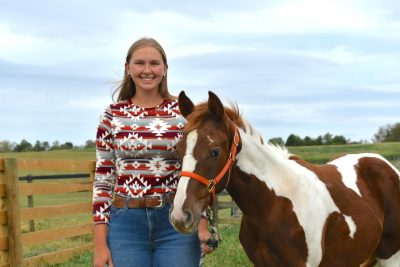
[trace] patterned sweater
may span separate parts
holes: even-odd
[[[93,188],[93,220],[95,224],[109,222],[109,211],[113,196],[115,194],[133,198],[156,193],[164,193],[176,190],[181,165],[176,155],[175,148],[182,135],[183,128],[186,121],[180,114],[177,101],[171,100],[165,100],[160,106],[153,108],[141,108],[127,101],[123,101],[110,105],[101,116],[96,139],[96,169]]]

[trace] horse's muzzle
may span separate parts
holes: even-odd
[[[198,222],[198,220],[195,220],[195,217],[191,211],[187,211],[187,210],[180,212],[174,212],[173,207],[170,210],[169,218],[171,223],[178,232],[185,233],[190,233],[194,232],[197,228]]]

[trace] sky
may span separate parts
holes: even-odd
[[[88,140],[94,140],[100,115],[112,101],[112,93],[123,75],[126,53],[132,43],[142,37],[152,37],[159,41],[167,53],[169,90],[176,96],[183,90],[196,103],[207,99],[209,89],[217,94],[224,103],[236,102],[242,114],[267,140],[274,137],[286,138],[293,133],[303,138],[307,136],[314,138],[329,132],[334,135],[343,135],[352,141],[371,140],[379,127],[400,122],[400,2],[396,0],[260,0],[147,1],[127,0],[13,1],[0,0],[0,139],[19,143],[23,139],[33,143],[37,140],[46,141],[72,142],[76,145],[83,145]]]

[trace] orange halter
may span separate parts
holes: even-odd
[[[212,203],[214,203],[215,197],[215,187],[226,173],[229,169],[229,174],[230,176],[231,169],[234,162],[236,158],[237,148],[239,144],[240,140],[240,136],[239,135],[237,126],[235,124],[235,131],[228,160],[222,169],[219,173],[214,179],[210,179],[210,180],[198,174],[191,172],[186,171],[182,171],[180,172],[180,176],[186,176],[190,178],[194,179],[200,182],[205,185],[207,189],[212,195]]]

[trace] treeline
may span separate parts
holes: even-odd
[[[26,140],[23,140],[19,143],[7,141],[0,141],[0,152],[13,152],[40,151],[74,149],[88,149],[95,148],[95,141],[91,140],[87,140],[84,145],[76,146],[71,142],[66,142],[62,144],[58,141],[54,141],[51,145],[46,141],[39,141],[39,140],[32,144]],[[285,142],[281,137],[272,138],[268,141],[274,144],[289,146],[302,146],[325,145],[339,145],[361,143],[365,143],[368,141],[352,141],[341,135],[334,135],[330,133],[326,133],[325,135],[321,135],[315,138],[307,136],[303,138],[295,134],[290,134]],[[372,139],[372,142],[376,143],[385,142],[400,142],[400,123],[396,123],[394,124],[388,124],[380,127]]]
[[[76,146],[71,142],[60,143],[59,141],[55,141],[50,145],[48,141],[40,141],[38,140],[33,144],[24,139],[19,143],[12,142],[5,140],[0,142],[0,152],[17,152],[40,151],[58,150],[73,149],[80,149],[95,148],[95,141],[87,140],[84,145]]]
[[[352,141],[346,138],[342,135],[333,135],[330,133],[326,133],[325,135],[321,135],[316,138],[314,138],[307,136],[304,138],[294,134],[289,135],[285,142],[281,137],[270,138],[269,142],[275,144],[289,146],[302,146],[325,145],[338,145],[364,143],[368,141]],[[387,142],[400,142],[400,123],[396,123],[394,124],[389,124],[379,127],[378,132],[372,137],[372,142],[376,143]]]
[[[330,133],[326,133],[325,135],[321,136],[321,135],[316,138],[314,138],[307,136],[305,138],[301,138],[300,136],[293,134],[289,135],[285,142],[281,137],[270,138],[269,142],[275,144],[289,146],[304,146],[327,145],[341,145],[351,143],[361,143],[361,141],[359,142],[352,142],[348,139],[341,135],[336,135],[334,136]]]

